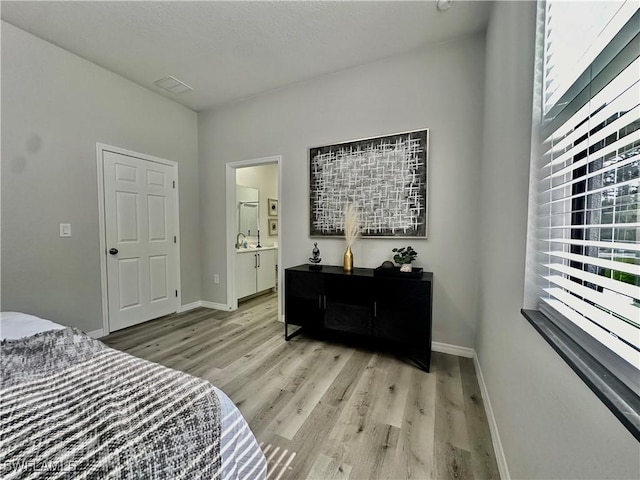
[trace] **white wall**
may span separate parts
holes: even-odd
[[[480,311],[476,348],[497,422],[511,477],[515,479],[571,479],[640,478],[640,448],[633,437],[519,313],[523,299],[533,76],[535,9],[534,2],[496,2],[487,34],[485,117],[484,146],[482,160],[481,242]]]
[[[307,262],[316,239],[309,239],[308,147],[430,127],[429,239],[367,239],[358,241],[354,247],[355,267],[375,267],[390,259],[392,247],[411,245],[420,253],[416,264],[434,272],[434,337],[436,341],[472,347],[475,335],[478,271],[477,244],[479,224],[478,209],[484,79],[484,34],[409,53],[297,84],[199,115],[200,187],[201,195],[203,300],[226,304],[225,259],[225,232],[219,226],[225,214],[225,163],[282,154],[282,185],[279,206],[281,216],[280,233],[283,268]],[[324,263],[341,265],[345,246],[342,239],[320,239],[318,243]],[[216,272],[222,277],[218,286],[210,280]]]
[[[197,116],[194,112],[100,67],[2,21],[2,86],[2,309],[28,312],[89,331],[102,328],[96,161],[96,141],[176,161],[179,165],[180,196],[182,301],[186,303],[200,300],[199,226],[197,166]],[[72,223],[72,238],[59,238],[59,223]]]
[[[261,242],[262,246],[270,246],[277,241],[277,235],[271,235],[268,226],[268,220],[271,218],[277,218],[277,216],[269,216],[268,203],[268,199],[278,199],[278,169],[277,164],[270,164],[251,167],[238,168],[236,171],[236,184],[252,187],[258,189],[259,193],[259,218]]]

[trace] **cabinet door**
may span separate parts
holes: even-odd
[[[421,348],[429,348],[431,340],[431,310],[430,306],[431,298],[431,282],[396,279],[382,279],[378,278],[376,284],[376,299],[374,307],[373,332],[376,337],[382,338]]]
[[[236,298],[242,298],[257,292],[256,285],[256,278],[257,254],[250,251],[246,252],[236,253],[236,277],[235,281],[236,289]]]
[[[343,275],[327,275],[325,279],[325,293],[326,297],[324,321],[324,328],[365,335],[371,335],[371,320],[373,303],[372,286],[372,278]]]
[[[285,319],[288,324],[303,326],[313,329],[321,328],[323,316],[322,304],[324,289],[323,273],[313,272],[305,272],[285,270]]]
[[[265,290],[270,289],[275,287],[275,275],[276,277],[275,267],[274,250],[264,250],[257,253],[258,257],[257,280],[257,291],[259,292]]]

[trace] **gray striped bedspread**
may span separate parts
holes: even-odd
[[[73,328],[64,328],[14,340],[2,340],[0,355],[0,477],[4,479],[102,479],[260,479],[266,477],[266,462],[248,426],[237,409],[223,393],[206,381],[115,350]]]

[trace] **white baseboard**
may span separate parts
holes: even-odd
[[[218,303],[206,301],[197,301],[184,305],[180,306],[177,313],[181,313],[198,308],[202,307],[212,309],[226,311],[232,310],[225,304]]]
[[[502,480],[510,480],[510,475],[506,458],[500,437],[496,421],[491,404],[487,388],[484,379],[477,355],[474,353],[473,358],[477,377],[482,396],[486,414],[489,424],[492,441],[500,476]]]
[[[104,336],[104,330],[102,329],[98,329],[100,330],[95,330],[90,332],[86,332],[89,336],[95,339],[100,338]]]
[[[231,307],[225,304],[218,303],[205,301],[201,301],[201,306],[207,308],[218,310],[227,311],[231,311]]]
[[[437,342],[432,342],[432,351],[460,356],[460,357],[473,358],[474,356],[474,351],[472,348],[460,346]]]
[[[180,306],[177,311],[177,313],[181,313],[198,308],[203,306],[201,301],[197,301],[184,305]]]

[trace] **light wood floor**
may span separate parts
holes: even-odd
[[[401,357],[327,341],[318,341],[302,335],[286,343],[283,338],[283,324],[277,322],[277,301],[275,293],[242,303],[236,313],[201,309],[169,316],[113,333],[101,340],[114,348],[209,380],[228,394],[244,415],[269,460],[269,479],[480,479],[499,478],[488,425],[472,360],[433,352],[430,373],[426,373]]]

